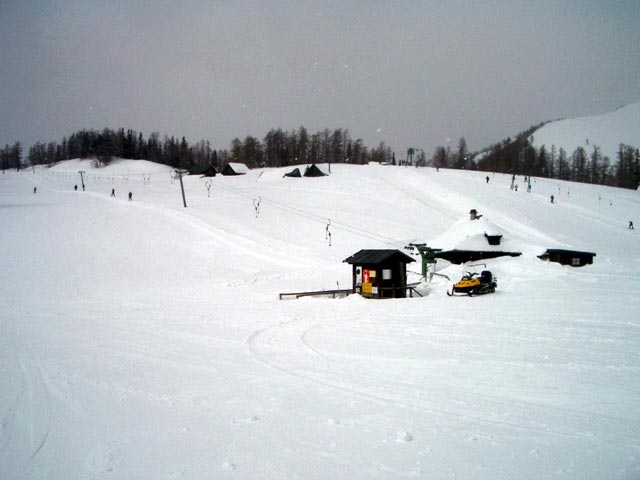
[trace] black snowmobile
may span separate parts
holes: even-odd
[[[461,280],[454,284],[451,292],[447,291],[448,296],[459,295],[468,295],[470,296],[495,292],[497,285],[497,279],[489,270],[483,270],[479,276],[477,272],[467,272],[463,276]]]

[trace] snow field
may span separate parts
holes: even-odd
[[[77,160],[51,168],[0,175],[0,239],[3,292],[0,298],[0,421],[0,478],[434,478],[633,478],[640,475],[640,393],[638,237],[625,226],[638,213],[638,192],[536,179],[531,193],[510,191],[510,176],[468,172],[394,167],[333,165],[331,176],[314,179],[282,179],[285,169],[254,171],[243,177],[214,177],[209,198],[202,178],[184,177],[188,208],[183,208],[178,184],[165,166],[119,160],[103,171]],[[448,298],[446,292],[464,269],[439,262],[441,277],[419,287],[424,297],[369,302],[357,296],[278,301],[279,292],[351,287],[351,269],[341,261],[362,248],[399,248],[411,241],[452,248],[457,237],[475,233],[467,212],[474,207],[501,230],[522,256],[486,262],[498,278],[498,291],[490,296]],[[556,246],[597,252],[594,265],[577,269],[539,261],[534,255]],[[81,169],[87,172],[85,193],[72,190]],[[328,222],[332,245],[325,237]],[[420,272],[418,261],[408,268]],[[253,204],[261,199],[258,216]]]

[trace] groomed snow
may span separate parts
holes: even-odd
[[[63,162],[54,167],[0,174],[0,380],[0,479],[328,479],[462,478],[467,479],[640,479],[640,244],[637,232],[626,228],[630,220],[639,225],[639,192],[535,178],[531,193],[510,190],[511,176],[495,174],[487,184],[483,173],[384,166],[331,165],[331,176],[316,178],[282,178],[290,168],[251,171],[239,177],[184,177],[188,208],[183,208],[179,184],[168,168],[144,162],[120,160],[99,171],[88,161]],[[351,287],[351,268],[341,261],[362,248],[402,248],[407,242],[426,242],[433,247],[450,248],[461,242],[477,243],[480,222],[468,220],[473,207],[520,257],[489,260],[486,265],[498,278],[498,292],[487,296],[450,298],[445,294],[465,268],[439,262],[440,276],[419,288],[424,297],[374,301],[357,297],[278,301],[278,293]],[[575,269],[538,260],[536,256],[549,247],[596,251],[595,264]],[[73,190],[83,170],[87,191]],[[418,262],[408,266],[413,273],[421,270]]]
[[[640,102],[627,105],[612,112],[594,116],[565,119],[552,122],[545,125],[532,134],[532,144],[536,149],[545,144],[548,155],[555,144],[557,155],[560,148],[565,149],[568,159],[578,147],[583,147],[588,155],[592,154],[595,146],[599,146],[602,157],[608,157],[613,166],[618,158],[617,152],[621,143],[636,148],[640,148]]]

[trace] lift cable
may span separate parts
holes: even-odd
[[[373,232],[342,222],[331,220],[330,222],[331,226],[347,232],[396,247],[400,248],[406,245],[406,241],[399,240]],[[270,200],[261,197],[261,202],[265,204],[308,219],[322,224],[327,225],[327,217],[309,212],[302,209]],[[219,183],[216,187],[238,195],[250,198],[255,201],[256,196],[244,190]]]

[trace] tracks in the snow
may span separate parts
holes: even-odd
[[[321,323],[291,317],[272,326],[256,330],[244,340],[248,353],[257,361],[274,370],[346,396],[377,402],[385,408],[409,408],[426,415],[452,418],[467,425],[485,425],[526,434],[538,433],[544,435],[589,439],[589,435],[572,429],[557,430],[553,425],[561,425],[560,418],[569,415],[578,423],[588,424],[588,415],[577,411],[545,406],[540,404],[463,389],[452,384],[430,382],[428,378],[412,378],[415,369],[410,358],[384,358],[357,353],[357,345],[372,339],[353,337],[354,350],[343,353],[330,350],[330,342],[325,349],[313,342],[314,333],[324,328],[328,330],[314,338],[328,339],[335,335],[355,334],[331,321]],[[443,397],[450,408],[441,408]],[[508,417],[501,412],[510,412]],[[376,336],[375,329],[370,335]]]

